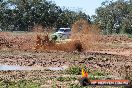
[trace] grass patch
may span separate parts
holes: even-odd
[[[128,88],[126,87],[119,87],[107,86],[89,86],[83,87],[79,85],[75,84],[71,84],[70,87],[71,88]]]
[[[78,75],[82,74],[80,73],[81,71],[81,67],[70,67],[67,71],[68,74]]]
[[[82,68],[86,67],[82,65],[83,66],[74,66],[76,65],[69,67],[66,71],[67,74],[76,75],[81,75],[81,72]]]
[[[40,88],[40,84],[32,82],[33,81],[27,80],[21,80],[17,82],[10,81],[6,80],[1,80],[0,83],[0,88]]]
[[[85,88],[81,86],[76,84],[72,84],[71,83],[70,88]]]
[[[91,75],[98,76],[105,76],[106,74],[102,72],[98,71],[96,71]]]
[[[75,77],[60,77],[56,79],[58,80],[57,81],[63,82],[70,81],[74,81],[78,79]]]
[[[67,74],[74,75],[81,75],[81,72],[82,68],[85,68],[85,71],[88,72],[88,75],[90,79],[100,79],[102,75],[103,76],[107,76],[109,73],[102,72],[98,70],[90,69],[84,66],[72,66],[65,71]]]

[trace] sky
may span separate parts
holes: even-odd
[[[63,7],[64,6],[68,8],[72,8],[74,10],[78,9],[84,11],[86,14],[92,16],[90,15],[95,15],[95,9],[99,7],[100,7],[102,2],[106,0],[49,0],[55,2],[58,6]]]

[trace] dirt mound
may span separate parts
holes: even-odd
[[[0,35],[0,47],[2,48],[6,48],[4,47],[9,48],[13,50],[19,50],[17,49],[22,50],[29,50],[33,48],[35,44],[36,36],[29,34],[31,35],[25,34],[21,34],[17,35],[16,33],[10,33],[12,32],[8,33],[9,32],[5,33],[7,32],[2,32]]]

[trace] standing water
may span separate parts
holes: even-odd
[[[53,70],[64,70],[69,67],[66,66],[58,67],[40,67],[34,66],[36,67],[30,66],[25,66],[11,65],[0,65],[0,70],[42,70],[46,69]]]

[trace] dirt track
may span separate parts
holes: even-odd
[[[96,52],[96,53],[91,52],[83,53],[80,54],[76,53],[57,52],[52,52],[46,53],[48,52],[38,53],[31,53],[15,52],[10,55],[9,53],[6,53],[2,52],[4,53],[0,55],[0,64],[16,65],[27,66],[43,66],[41,67],[62,66],[66,65],[68,66],[75,65],[79,66],[83,65],[87,65],[85,66],[90,69],[99,70],[102,72],[109,73],[109,74],[118,78],[125,79],[126,77],[126,75],[132,75],[132,60],[130,56],[117,55],[109,54],[104,54]],[[66,74],[60,71],[56,71],[37,70],[33,71],[0,71],[0,78],[2,79],[15,81],[20,80],[24,80],[22,79],[28,80],[32,80],[36,81],[42,85],[43,87],[41,88],[49,88],[45,86],[49,86],[51,88],[50,83],[52,84],[54,82],[50,81],[50,80],[55,78],[64,76]],[[59,82],[56,81],[56,85],[58,84],[60,85],[61,83],[61,87],[66,87],[63,85],[67,83],[63,83]],[[77,81],[76,81],[77,83],[79,82]],[[75,77],[77,77],[76,75]]]
[[[123,76],[123,78],[126,74],[125,71],[125,67],[128,67],[129,73],[132,73],[132,60],[130,56],[117,55],[104,53],[93,52],[81,53],[82,54],[75,53],[57,52],[52,52],[46,53],[48,52],[39,53],[35,53],[27,52],[29,53],[18,52],[10,53],[5,52],[7,53],[2,52],[0,56],[0,64],[12,65],[29,66],[37,66],[48,67],[53,66],[58,67],[68,65],[66,66],[77,65],[88,65],[89,68],[95,69],[99,69],[103,71],[104,69],[104,71],[108,70],[108,72],[115,75],[115,74],[119,76]]]
[[[6,33],[1,33],[0,36],[0,49],[1,47],[0,54],[0,64],[14,65],[27,66],[40,66],[44,67],[55,66],[61,66],[65,65],[69,66],[74,65],[87,65],[87,67],[92,69],[104,71],[110,73],[111,75],[115,75],[119,77],[125,78],[127,74],[128,75],[131,76],[132,74],[132,39],[130,39],[125,36],[126,37],[120,36],[105,36],[100,38],[100,41],[88,44],[87,41],[85,45],[86,47],[85,51],[80,53],[76,52],[71,52],[55,51],[51,51],[35,52],[34,47],[35,46],[36,34],[26,34],[22,36],[16,34]],[[8,71],[5,73],[12,75],[12,73],[13,72]],[[84,35],[86,39],[87,35]],[[28,73],[22,73],[24,75]],[[2,75],[3,73],[4,72],[0,72]],[[18,74],[21,74],[21,72],[19,73],[18,71]],[[13,74],[16,74],[15,71]],[[14,75],[14,77],[18,77],[16,76]],[[11,47],[7,46],[10,45]]]

